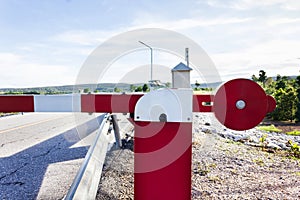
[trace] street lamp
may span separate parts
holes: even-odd
[[[150,49],[151,57],[151,75],[150,78],[152,82],[153,79],[153,71],[152,73],[153,67],[153,51],[152,47],[148,45],[141,41],[138,42],[149,48]]]

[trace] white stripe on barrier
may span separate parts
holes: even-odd
[[[37,112],[81,112],[81,95],[79,94],[74,94],[70,95],[40,95],[34,96],[34,111]]]

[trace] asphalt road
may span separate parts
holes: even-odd
[[[67,192],[81,164],[97,130],[100,118],[99,115],[91,115],[84,113],[26,113],[23,115],[19,115],[0,118],[0,199],[62,199]]]

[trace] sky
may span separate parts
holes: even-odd
[[[254,0],[168,0],[151,1],[143,0],[135,1],[129,0],[0,0],[0,88],[69,85],[74,84],[82,67],[90,54],[100,45],[114,36],[133,30],[145,28],[159,28],[174,31],[184,35],[197,43],[208,55],[213,61],[221,79],[225,81],[236,78],[251,78],[252,74],[258,75],[259,70],[265,70],[268,76],[285,75],[300,75],[300,0],[266,0],[262,1]],[[107,73],[99,82],[120,82],[134,76],[133,66],[139,71],[141,66],[150,66],[149,49],[140,44],[140,51],[133,52],[113,61]],[[153,58],[155,67],[161,65],[165,74],[165,66],[172,68],[183,59],[159,50],[154,46]],[[199,74],[193,72],[192,81],[202,81]],[[156,69],[153,76],[159,77],[160,72]],[[167,72],[165,76],[171,76]]]

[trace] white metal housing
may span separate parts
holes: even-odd
[[[161,89],[152,91],[146,94],[140,98],[136,105],[135,110],[134,117],[135,121],[167,122],[192,122],[192,101],[193,93],[192,89],[185,88],[181,89]]]
[[[179,63],[178,65],[174,67],[171,71],[172,71],[172,87],[175,88],[191,88],[190,81],[190,71],[193,69],[189,67],[182,63]]]

